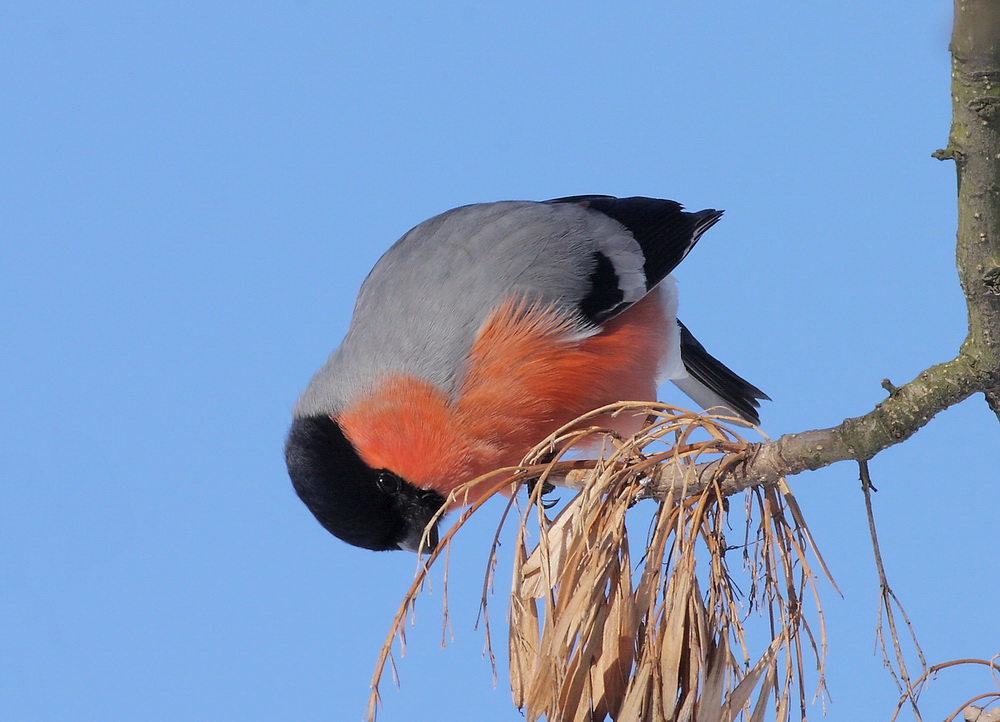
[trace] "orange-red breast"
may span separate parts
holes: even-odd
[[[720,407],[750,423],[758,423],[758,399],[769,398],[709,354],[676,317],[677,293],[671,272],[723,213],[712,209],[688,214],[676,201],[593,195],[538,202],[511,201],[463,206],[435,217],[410,230],[381,257],[361,287],[347,335],[297,401],[286,446],[286,464],[296,492],[326,529],[350,544],[375,550],[418,549],[424,528],[455,487],[499,466],[516,465],[529,449],[559,427],[587,411],[620,400],[655,400],[657,384],[669,379],[704,408]],[[604,421],[625,434],[635,431],[640,420],[624,416]]]

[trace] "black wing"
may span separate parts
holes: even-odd
[[[708,209],[692,213],[683,210],[683,206],[675,201],[640,197],[619,198],[601,195],[581,195],[550,200],[549,203],[575,203],[600,212],[622,224],[636,239],[644,255],[644,270],[648,289],[652,289],[676,267],[694,246],[702,234],[721,218],[723,211]]]

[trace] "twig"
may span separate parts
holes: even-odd
[[[904,656],[901,647],[892,608],[893,604],[898,608],[905,622],[919,657],[922,669],[926,669],[926,661],[909,619],[898,598],[888,584],[878,541],[871,497],[873,487],[867,462],[863,461],[858,463],[864,496],[873,552],[880,585],[880,603],[876,635],[886,665],[900,689],[911,704],[916,720],[921,720],[918,704],[919,690],[911,683]],[[889,629],[899,673],[898,677],[887,652],[882,625],[883,612]]]
[[[1000,665],[996,662],[997,656],[991,660],[979,659],[958,659],[934,665],[928,668],[912,683],[910,690],[915,689],[926,683],[931,675],[935,675],[945,669],[958,666],[973,665],[981,665],[989,667],[996,683]],[[966,712],[965,719],[969,719],[967,710],[974,702],[989,698],[991,702],[1000,701],[1000,692],[991,692],[978,695],[966,701],[944,720],[944,722],[951,722],[964,712]],[[901,697],[891,719],[895,720],[909,696],[909,689]],[[982,717],[970,719],[980,722],[984,722]],[[986,717],[985,722],[990,722],[990,718]],[[989,714],[994,714],[996,710],[992,710]],[[996,685],[1000,688],[1000,681]]]

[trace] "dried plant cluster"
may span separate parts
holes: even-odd
[[[784,481],[746,493],[746,525],[736,546],[727,539],[727,502],[716,484],[688,497],[684,479],[694,480],[694,466],[727,453],[736,457],[745,442],[715,418],[696,415],[665,405],[645,407],[651,423],[634,439],[609,441],[613,448],[596,466],[590,483],[549,523],[536,493],[520,522],[510,605],[510,669],[514,700],[532,722],[543,716],[548,720],[684,720],[787,719],[793,707],[803,716],[812,694],[806,691],[806,678],[812,671],[821,690],[825,644],[822,632],[822,615],[810,558],[818,560],[801,514]],[[649,468],[672,463],[692,473],[681,475],[675,501],[660,502],[637,564],[633,567],[626,516],[634,503],[645,495]],[[745,625],[755,617],[766,626],[770,645],[752,651]],[[533,548],[529,544],[528,518],[534,516],[543,530]],[[820,628],[818,639],[803,612],[811,600]],[[569,435],[535,451],[541,454],[576,440]]]
[[[480,483],[492,483],[497,491],[517,489],[531,479],[538,480],[518,524],[509,612],[509,656],[513,700],[530,721],[685,720],[787,719],[795,708],[803,719],[814,694],[806,688],[812,679],[816,692],[822,691],[825,638],[814,567],[824,568],[791,492],[784,481],[745,492],[745,524],[731,545],[727,501],[716,483],[690,496],[685,479],[694,480],[694,465],[721,458],[736,459],[748,444],[717,417],[701,416],[667,405],[630,403],[600,409],[558,432],[530,453],[521,469],[500,471]],[[650,472],[666,464],[685,470],[674,493],[659,505],[634,563],[627,521],[634,503],[648,495]],[[482,504],[466,510],[420,570],[396,618],[376,669],[368,718],[374,718],[378,700],[377,686],[396,636],[402,644],[404,625],[430,566],[446,549],[455,532]],[[550,520],[540,495],[544,483],[583,465],[592,467],[589,483]],[[584,424],[608,412],[645,414],[649,421],[637,436],[625,440]],[[600,437],[605,449],[597,462],[564,461],[568,449]],[[498,548],[493,546],[488,567],[494,569]],[[768,639],[756,650],[749,637]],[[819,629],[814,635],[806,610]],[[760,625],[751,636],[748,625]]]

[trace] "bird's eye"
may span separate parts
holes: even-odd
[[[383,470],[378,473],[377,485],[382,491],[388,494],[395,494],[399,492],[401,488],[401,480],[398,476],[387,470]]]

